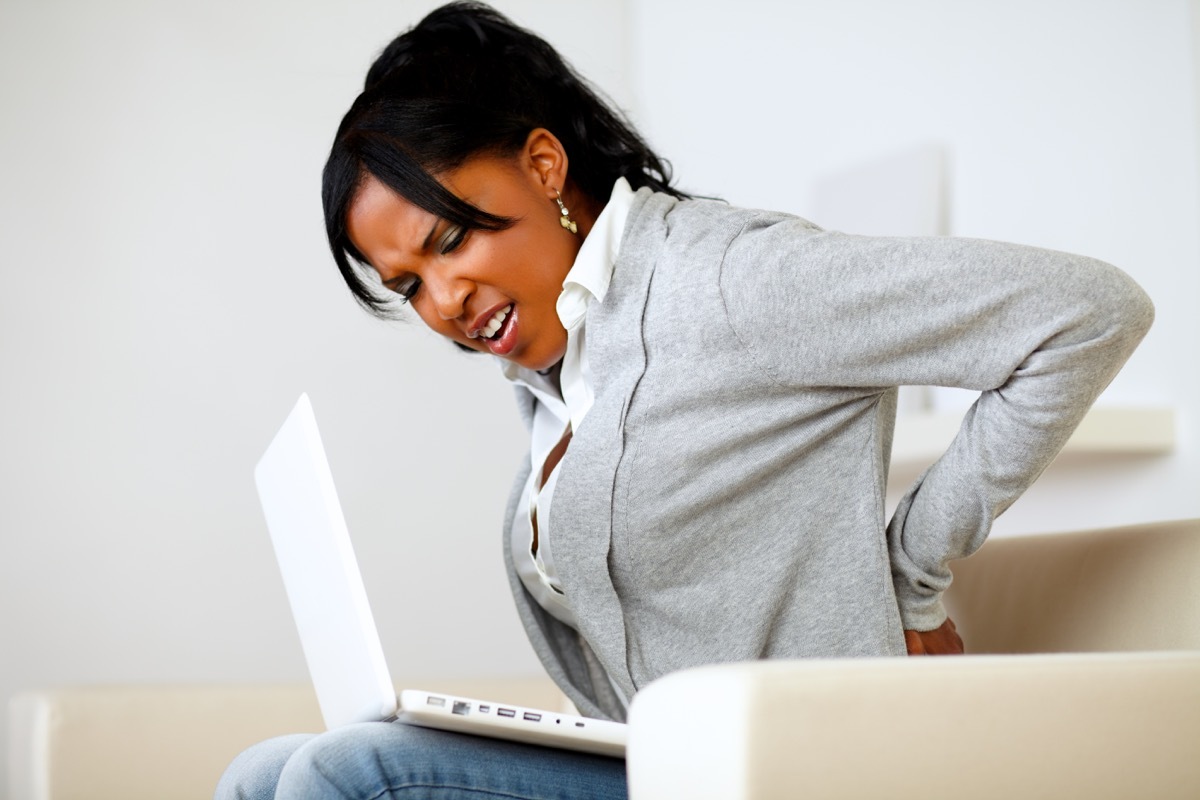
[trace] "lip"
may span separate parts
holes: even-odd
[[[480,332],[492,318],[495,314],[513,303],[504,300],[478,316],[466,333],[469,339],[478,339]]]

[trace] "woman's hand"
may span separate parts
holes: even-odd
[[[957,633],[954,622],[948,616],[944,623],[936,629],[922,632],[910,630],[904,632],[908,655],[950,655],[963,654],[964,648],[962,640]]]

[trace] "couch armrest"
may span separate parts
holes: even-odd
[[[1166,652],[757,662],[698,668],[669,675],[637,693],[630,711],[628,763],[631,800],[677,797],[743,800],[774,798],[940,798],[1087,797],[1091,800],[1135,797],[1200,798],[1200,652]]]

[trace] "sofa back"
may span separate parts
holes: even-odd
[[[969,653],[1031,653],[1166,650],[1200,650],[1200,520],[1185,520],[1079,533],[995,538],[987,541],[973,557],[953,564],[954,580],[944,600]]]
[[[10,755],[9,798],[20,800],[209,800],[223,771],[238,753],[257,742],[280,734],[321,731],[324,727],[312,685],[296,686],[138,686],[77,688],[25,693],[13,698],[10,707]],[[564,708],[567,700],[547,677],[404,680],[400,685],[549,709]]]

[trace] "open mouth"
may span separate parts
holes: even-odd
[[[490,320],[483,327],[478,333],[479,338],[487,340],[495,339],[501,335],[501,331],[512,309],[512,305],[510,304],[496,312]]]
[[[504,356],[510,353],[516,345],[518,324],[517,315],[514,305],[510,304],[496,313],[492,318],[479,332],[478,336],[492,353],[499,356]]]

